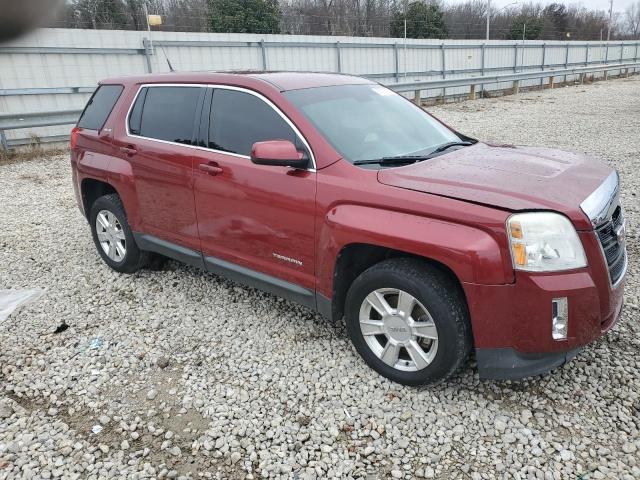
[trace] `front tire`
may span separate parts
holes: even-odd
[[[364,272],[354,281],[348,292],[345,306],[347,331],[356,349],[368,365],[382,375],[397,383],[414,386],[430,384],[450,378],[465,363],[472,346],[471,329],[465,300],[459,286],[448,274],[433,266],[418,260],[406,258],[388,259],[375,265]]]
[[[89,220],[93,239],[99,254],[107,265],[120,273],[132,273],[148,265],[150,258],[149,252],[140,250],[136,244],[125,213],[124,207],[120,198],[117,194],[110,194],[98,198],[93,204],[90,210]]]

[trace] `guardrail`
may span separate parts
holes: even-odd
[[[7,150],[12,147],[28,144],[28,139],[7,140],[5,133],[6,130],[14,130],[28,128],[53,126],[58,125],[68,125],[76,123],[82,110],[63,110],[65,111],[35,112],[20,114],[6,114],[0,115],[0,143],[3,149]],[[40,141],[46,142],[56,142],[65,141],[69,135],[57,135],[41,138]]]
[[[420,103],[422,90],[443,89],[443,97],[446,93],[446,88],[469,86],[469,99],[476,99],[476,87],[496,83],[512,83],[512,93],[518,93],[520,81],[549,78],[548,86],[553,89],[555,77],[578,76],[578,82],[583,83],[586,75],[603,72],[606,81],[609,71],[616,70],[624,71],[624,75],[628,76],[631,69],[640,68],[640,62],[630,62],[628,63],[615,63],[584,67],[546,70],[534,72],[524,72],[494,75],[475,76],[451,79],[438,79],[390,84],[388,87],[397,92],[414,92],[414,102]],[[4,131],[28,128],[71,124],[75,124],[82,110],[66,110],[62,111],[40,112],[21,114],[10,114],[0,115],[0,142],[3,149],[7,150],[11,147],[22,145],[29,143],[26,139],[7,140]],[[57,142],[66,140],[68,135],[57,135],[41,138],[41,142]]]
[[[421,99],[422,90],[438,89],[442,88],[444,97],[446,88],[466,86],[470,86],[469,99],[475,99],[475,87],[487,84],[512,82],[513,93],[519,93],[519,82],[526,80],[542,79],[549,78],[549,86],[553,88],[555,77],[579,76],[578,82],[583,84],[586,74],[604,72],[606,81],[608,71],[613,70],[625,70],[625,76],[629,75],[631,69],[640,68],[640,62],[628,62],[602,65],[587,67],[556,69],[533,72],[525,72],[496,75],[490,75],[452,79],[437,79],[431,80],[399,83],[388,85],[389,88],[397,92],[414,92],[414,99],[418,104]]]

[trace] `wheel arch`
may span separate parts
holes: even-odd
[[[103,180],[87,177],[82,180],[80,187],[83,210],[86,218],[89,219],[91,208],[95,201],[102,196],[110,194],[116,194],[121,198],[122,198],[116,188],[110,183]]]
[[[425,263],[435,268],[447,276],[457,288],[466,302],[466,296],[460,279],[449,266],[433,258],[423,256],[413,253],[384,246],[367,243],[351,243],[343,246],[337,255],[333,272],[332,291],[332,296],[329,302],[332,307],[324,309],[323,313],[334,321],[340,320],[344,314],[346,296],[349,289],[354,280],[367,269],[385,260],[392,258],[411,258]]]

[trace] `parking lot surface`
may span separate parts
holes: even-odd
[[[160,269],[124,276],[109,270],[96,253],[87,224],[75,205],[67,156],[0,165],[0,288],[44,288],[45,295],[0,324],[0,478],[397,478],[486,478],[553,479],[640,478],[640,281],[640,229],[640,77],[632,78],[442,106],[428,109],[454,128],[482,140],[573,149],[600,157],[619,169],[622,179],[622,200],[628,219],[629,268],[625,311],[616,328],[566,366],[544,376],[518,382],[480,381],[472,362],[451,382],[424,389],[408,388],[387,381],[365,366],[351,345],[341,324],[334,326],[309,311],[283,300],[170,261]]]

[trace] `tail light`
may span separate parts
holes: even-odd
[[[77,145],[77,139],[79,132],[81,129],[78,127],[74,127],[71,132],[70,139],[70,147],[71,149],[75,149]]]

